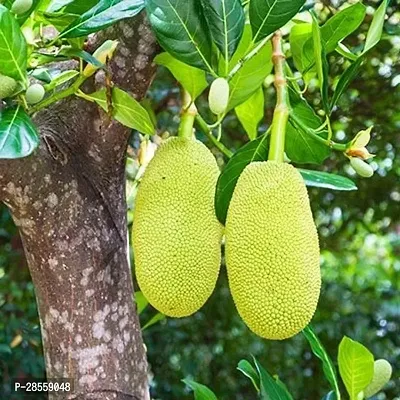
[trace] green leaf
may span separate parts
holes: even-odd
[[[304,4],[306,0],[275,0],[271,1],[267,0],[251,0],[249,12],[251,25],[252,25],[253,37],[253,42],[255,43],[271,34],[291,20],[299,11]]]
[[[53,25],[59,32],[63,30],[79,17],[78,15],[69,13],[61,12],[56,12],[52,13],[48,12],[39,12],[36,14],[36,18],[38,21]]]
[[[314,58],[316,66],[317,74],[319,80],[321,97],[325,112],[329,112],[328,99],[328,66],[325,52],[322,41],[320,29],[315,13],[312,13],[312,17],[313,21],[312,26],[313,44],[314,48]]]
[[[89,53],[83,50],[74,48],[66,48],[61,50],[58,54],[60,55],[64,55],[69,57],[73,57],[81,59],[88,63],[92,64],[98,68],[105,68],[105,65],[103,64],[94,57]]]
[[[152,27],[161,46],[173,56],[179,60],[189,65],[211,72],[211,37],[201,8],[200,1],[196,0],[146,0],[146,6],[147,14]]]
[[[235,108],[236,115],[243,126],[250,140],[256,139],[258,130],[258,126],[260,122],[264,116],[264,92],[261,86],[254,94],[243,103]]]
[[[154,60],[157,64],[165,66],[173,75],[177,80],[190,95],[194,101],[204,90],[208,85],[206,78],[206,73],[202,70],[188,65],[176,59],[170,54],[165,52],[166,53],[159,54]]]
[[[347,178],[339,175],[318,171],[301,169],[298,169],[301,174],[302,175],[306,185],[310,187],[317,187],[335,190],[340,191],[350,191],[357,190],[357,187],[354,182]]]
[[[222,54],[225,60],[227,65],[229,60],[236,50],[238,46],[243,33],[245,22],[245,14],[240,0],[201,0],[203,7],[205,16],[214,42]]]
[[[150,116],[144,107],[129,94],[119,88],[115,87],[112,92],[112,97],[113,117],[118,121],[129,128],[137,130],[142,133],[152,135],[156,131]],[[94,101],[107,112],[108,108],[106,92],[106,89],[102,89],[90,95],[81,95],[89,101]]]
[[[235,153],[224,168],[217,182],[215,198],[215,207],[217,217],[222,224],[225,224],[228,209],[235,187],[240,175],[249,163],[256,161],[264,161],[268,159],[269,139],[268,135],[264,135],[246,144]]]
[[[283,389],[290,400],[293,400],[293,398],[287,387],[284,382],[281,381],[279,377],[279,376],[274,375],[274,377],[278,386],[279,386]]]
[[[287,394],[286,390],[280,386],[268,372],[259,364],[257,360],[253,357],[256,367],[260,377],[260,400],[292,400],[291,396]]]
[[[340,77],[333,94],[330,106],[331,111],[335,107],[341,96],[345,91],[348,87],[352,80],[356,77],[361,65],[363,61],[363,57],[361,56],[347,68]]]
[[[244,102],[258,90],[267,76],[272,72],[272,47],[269,41],[255,56],[244,62],[243,66],[241,68],[233,77],[229,82],[230,90],[230,98],[228,107],[228,111],[233,109]],[[247,26],[240,45],[232,60],[233,62],[241,58],[242,52],[244,47],[248,48],[251,41],[251,36],[250,27]]]
[[[313,352],[322,362],[323,370],[324,374],[330,385],[336,395],[337,399],[340,399],[340,392],[337,377],[336,370],[334,365],[322,344],[310,325],[303,329],[303,334],[309,343]],[[302,174],[304,179],[302,171],[300,170]],[[304,172],[309,172],[308,170]]]
[[[56,12],[60,11],[64,8],[63,12],[68,13],[80,15],[95,6],[98,0],[84,0],[86,1],[78,0],[53,0],[47,9],[48,12]]]
[[[139,316],[149,304],[148,301],[143,294],[142,291],[139,291],[135,292],[135,300],[137,308],[137,312]]]
[[[338,398],[335,393],[334,391],[331,391],[327,393],[322,399],[323,400],[338,400]]]
[[[67,82],[72,79],[78,75],[79,75],[79,72],[75,70],[66,70],[68,71],[64,71],[57,76],[48,83],[45,87],[46,91],[51,90]]]
[[[250,379],[258,393],[259,392],[259,388],[260,380],[257,372],[251,364],[246,360],[241,360],[238,364],[237,369]]]
[[[159,312],[151,318],[142,328],[142,332],[143,331],[148,328],[154,325],[158,322],[163,320],[167,317],[165,315]]]
[[[372,380],[374,371],[374,358],[368,349],[361,344],[345,336],[342,340],[339,346],[338,362],[339,364],[339,371],[351,400],[356,400],[359,393],[365,389]]]
[[[360,25],[364,19],[366,12],[366,7],[359,2],[340,11],[331,18],[320,28],[322,41],[326,54],[328,54],[335,50],[338,44],[345,38],[355,31]],[[314,63],[314,49],[312,37],[312,25],[307,23],[303,23],[294,26],[291,31],[290,38],[290,42],[294,61],[297,69],[302,72],[309,69]]]
[[[39,144],[39,139],[37,130],[34,124],[30,118],[20,106],[13,108],[6,109],[0,112],[0,159],[13,159],[22,158],[28,156],[36,149]]]
[[[34,77],[36,79],[46,83],[50,83],[52,79],[51,74],[51,72],[46,68],[38,68],[30,72],[30,76]]]
[[[133,17],[139,13],[144,7],[144,0],[100,0],[96,5],[84,13],[63,31],[61,32],[60,37],[72,38],[85,36],[92,33],[102,30],[120,20]]]
[[[304,99],[296,92],[289,87],[291,110],[286,137],[285,150],[289,158],[296,163],[303,163],[320,164],[329,156],[331,151],[329,147],[317,140],[309,134],[309,130],[317,129],[321,125],[321,121],[314,111]],[[320,133],[320,137],[325,137],[327,133],[325,130]]]
[[[210,389],[203,385],[189,379],[187,379],[181,380],[194,391],[195,400],[218,400],[216,396]]]
[[[27,62],[27,44],[25,39],[16,20],[7,8],[0,4],[0,73],[18,80],[24,81],[26,76]]]
[[[365,46],[363,53],[365,53],[375,46],[380,40],[382,35],[385,18],[386,12],[389,2],[389,0],[383,0],[381,4],[378,8],[374,15],[372,22],[367,35]]]

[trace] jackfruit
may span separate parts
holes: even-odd
[[[292,165],[271,161],[255,162],[248,165],[240,176],[228,210],[226,226],[226,261],[230,289],[240,316],[253,332],[264,338],[282,340],[297,334],[309,323],[315,311],[319,296],[321,282],[319,264],[319,247],[317,231],[313,220],[306,187],[300,174]]]
[[[229,84],[226,79],[222,78],[217,78],[212,82],[209,93],[209,107],[212,112],[217,115],[223,114],[226,110],[228,106],[229,101],[230,89]]]
[[[14,93],[17,88],[17,81],[10,77],[0,74],[0,100],[1,100],[10,96]]]
[[[219,169],[215,159],[207,147],[197,140],[181,138],[170,138],[161,145],[147,168],[137,194],[134,216],[133,243],[137,281],[144,295],[157,310],[171,317],[184,317],[192,314],[201,308],[214,290],[220,267],[222,228],[215,215],[214,202],[215,189],[219,173]]]

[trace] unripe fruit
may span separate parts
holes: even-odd
[[[214,114],[219,115],[225,112],[227,108],[229,101],[229,96],[230,92],[229,85],[226,79],[222,78],[218,78],[212,82],[209,93],[209,108]]]
[[[380,391],[386,384],[390,380],[392,373],[392,368],[390,364],[387,360],[383,359],[379,359],[374,362],[374,373],[373,378],[371,382],[364,391],[365,398],[371,397]]]
[[[17,83],[13,78],[6,76],[0,74],[0,100],[8,97],[12,95],[16,89],[17,87]]]
[[[26,99],[29,104],[35,104],[41,101],[45,95],[45,91],[44,87],[40,84],[34,84],[29,87],[28,88],[26,92]]]
[[[318,235],[313,219],[306,187],[300,174],[292,165],[273,161],[255,162],[248,165],[240,176],[233,194],[226,219],[226,261],[230,290],[239,314],[250,329],[261,337],[276,340],[286,339],[300,332],[310,321],[316,309],[321,285]]]
[[[11,9],[12,12],[18,15],[24,14],[26,12],[31,8],[33,4],[33,0],[15,0],[15,1],[12,6]]]
[[[368,178],[373,176],[374,172],[373,168],[367,163],[359,158],[355,157],[351,157],[350,159],[350,163],[353,168],[356,172],[356,173],[362,177]]]
[[[135,206],[133,232],[133,244],[136,276],[141,290],[148,301],[161,312],[172,317],[184,317],[192,314],[202,307],[213,291],[219,272],[221,257],[221,249],[222,227],[216,218],[214,204],[215,189],[220,170],[212,153],[200,141],[183,138],[170,138],[161,145],[146,169],[137,194]]]

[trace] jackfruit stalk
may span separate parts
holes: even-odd
[[[317,232],[313,220],[306,188],[302,178],[298,171],[291,165],[274,161],[255,162],[248,165],[240,176],[228,210],[226,228],[226,259],[230,290],[239,313],[244,321],[253,332],[264,338],[282,340],[297,334],[309,323],[316,309],[320,291],[319,246]]]
[[[218,275],[221,259],[220,250],[222,227],[215,216],[214,203],[215,186],[220,172],[213,154],[199,141],[189,138],[170,138],[161,145],[147,168],[137,194],[134,216],[133,240],[136,274],[140,288],[147,299],[158,310],[170,317],[184,317],[192,314],[202,307],[214,289]]]

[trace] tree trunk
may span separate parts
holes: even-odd
[[[128,250],[125,196],[125,155],[130,131],[111,120],[96,106],[77,98],[69,98],[38,114],[34,119],[40,129],[41,145],[34,155],[20,160],[0,160],[0,198],[10,209],[21,234],[37,297],[48,378],[71,378],[76,389],[73,394],[52,394],[51,399],[149,399],[146,357],[134,300]],[[114,82],[141,98],[145,93],[155,72],[151,62],[157,47],[142,16],[113,27],[96,38],[94,42],[117,38],[120,44],[110,67]],[[100,71],[95,82],[89,83],[85,90],[94,90],[102,81]]]

